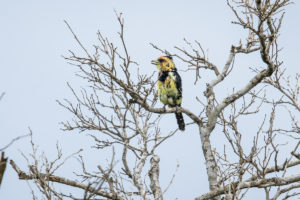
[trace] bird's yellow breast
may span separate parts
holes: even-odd
[[[181,104],[182,98],[178,98],[178,90],[176,86],[176,81],[175,77],[171,74],[164,80],[166,81],[163,82],[159,80],[158,83],[158,94],[161,102],[170,106],[175,106]]]

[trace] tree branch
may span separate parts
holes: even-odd
[[[119,194],[113,194],[106,192],[98,190],[95,188],[89,185],[86,185],[82,183],[68,179],[63,177],[51,175],[49,175],[42,173],[36,172],[34,172],[38,174],[27,174],[18,167],[13,160],[10,160],[10,164],[14,170],[15,170],[18,175],[19,179],[24,180],[34,180],[40,178],[41,178],[46,181],[54,182],[59,183],[70,186],[79,188],[101,196],[109,199],[116,200],[124,200],[124,198],[123,197],[118,195]]]
[[[251,188],[255,187],[260,188],[265,188],[273,186],[281,186],[286,185],[300,181],[300,174],[282,178],[277,177],[261,179],[253,181],[247,181],[239,183],[238,185],[235,183],[230,184],[205,194],[195,198],[195,200],[208,200],[217,196],[219,196],[223,194],[230,193],[230,191],[238,186],[239,190]]]
[[[6,154],[3,152],[1,153],[0,168],[0,187],[2,182],[2,181],[6,167],[8,158],[4,156]]]

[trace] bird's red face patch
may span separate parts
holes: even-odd
[[[172,60],[165,56],[162,56],[157,59],[160,63],[161,69],[164,71],[170,71],[173,67],[174,69],[174,64]]]

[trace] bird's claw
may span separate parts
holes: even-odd
[[[163,108],[164,112],[166,112],[166,105],[164,105]]]

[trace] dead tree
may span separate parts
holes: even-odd
[[[158,123],[167,113],[182,112],[190,121],[189,126],[194,126],[200,135],[202,151],[199,151],[199,157],[204,155],[209,186],[209,191],[194,198],[198,200],[213,199],[242,199],[254,188],[259,188],[265,192],[265,199],[287,199],[299,195],[300,182],[300,173],[292,174],[287,173],[291,168],[300,164],[299,145],[299,127],[297,119],[300,109],[298,101],[299,91],[299,74],[293,82],[285,77],[283,63],[280,59],[280,48],[278,41],[285,8],[291,2],[288,0],[227,0],[228,5],[235,15],[234,24],[248,31],[248,36],[230,47],[227,61],[221,68],[209,60],[198,40],[193,44],[186,41],[187,47],[175,47],[174,53],[152,45],[156,49],[181,61],[187,69],[186,73],[196,74],[195,87],[206,82],[206,89],[203,94],[197,90],[197,99],[204,109],[197,112],[184,108],[162,108],[157,104],[156,81],[154,74],[141,74],[138,65],[129,54],[124,38],[124,23],[121,15],[117,15],[121,29],[119,33],[121,44],[118,48],[99,32],[97,33],[99,44],[94,46],[94,53],[88,51],[68,24],[69,29],[85,55],[81,56],[70,50],[70,56],[64,58],[71,64],[78,68],[81,73],[77,74],[88,82],[90,87],[82,90],[80,94],[70,87],[76,99],[76,104],[69,100],[59,103],[74,115],[74,120],[62,123],[65,130],[77,130],[88,133],[95,141],[95,146],[100,149],[111,148],[112,156],[107,166],[97,165],[97,172],[86,171],[86,164],[81,156],[82,173],[77,175],[81,182],[54,175],[56,170],[63,165],[60,147],[56,161],[40,160],[35,153],[36,149],[33,142],[33,161],[29,160],[29,172],[22,171],[12,160],[11,164],[21,179],[34,180],[38,188],[47,199],[80,198],[57,190],[53,182],[83,189],[83,195],[80,199],[153,199],[162,200],[165,192],[159,183],[159,165],[160,157],[156,153],[156,148],[177,133],[177,129],[165,133],[161,133]],[[227,96],[221,97],[215,93],[217,87],[230,77],[233,68],[236,68],[235,58],[241,54],[254,55],[264,64],[259,68],[254,68],[244,77],[250,80],[244,85],[236,84],[237,89]],[[263,114],[264,120],[255,122],[258,129],[255,133],[249,133],[252,138],[250,151],[244,144],[244,134],[240,127],[242,119]],[[290,127],[277,127],[276,122],[276,114],[279,109],[289,115],[292,123]],[[220,134],[225,138],[223,150],[216,148],[211,140],[212,134]],[[200,74],[214,72],[214,77],[209,80],[200,79]],[[290,143],[286,146],[281,145],[282,139]],[[277,96],[272,95],[276,90]]]

